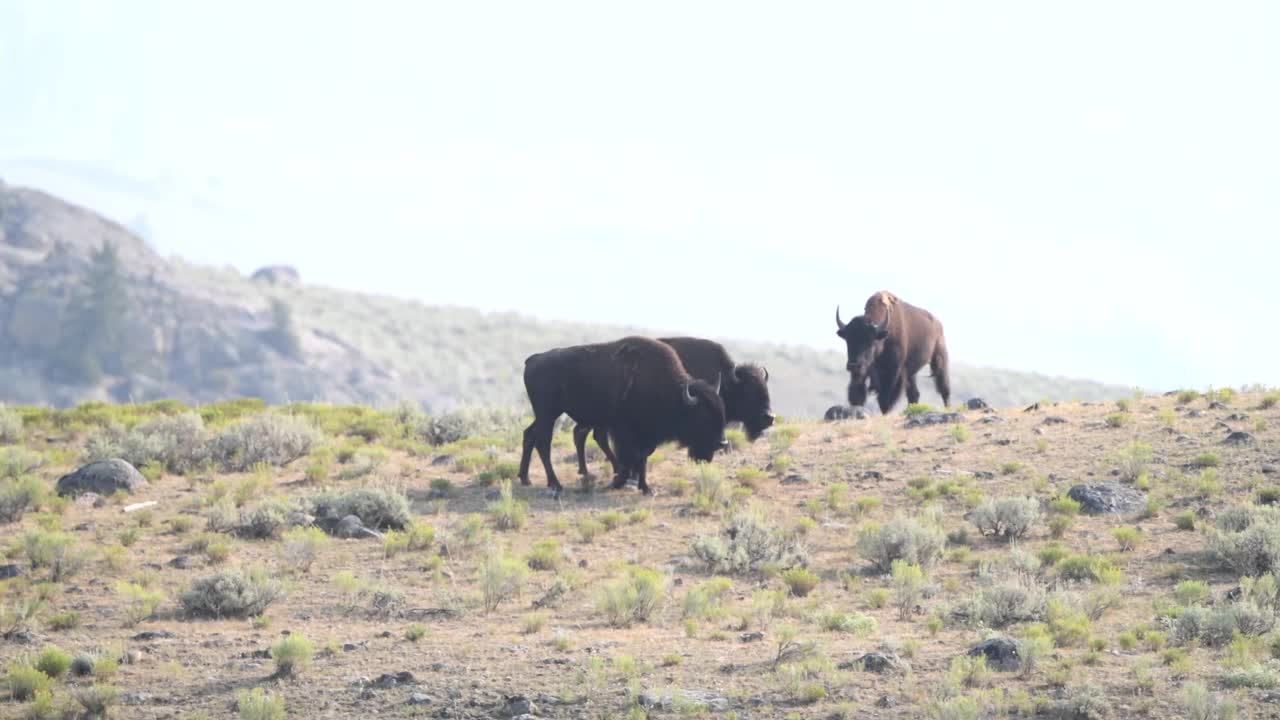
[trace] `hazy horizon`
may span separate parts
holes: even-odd
[[[0,178],[58,194],[138,229],[163,253],[249,272],[266,264],[294,264],[307,282],[550,319],[616,324],[842,350],[833,330],[835,304],[852,317],[870,293],[886,288],[940,316],[955,362],[1162,389],[1280,382],[1274,362],[1280,341],[1263,323],[1280,313],[1280,294],[1271,287],[1280,256],[1280,97],[1278,93],[1280,8],[1259,2],[1200,7],[1166,3],[1074,4],[1067,8],[1010,3],[892,6],[819,3],[785,8],[750,3],[652,4],[640,9],[599,4],[332,5],[223,3],[200,7],[160,2],[21,1],[0,5]]]

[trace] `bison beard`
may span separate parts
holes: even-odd
[[[719,387],[719,394],[724,403],[726,423],[741,422],[750,441],[754,442],[773,424],[775,415],[771,412],[767,369],[748,364],[737,365],[722,345],[711,340],[689,337],[659,338],[659,341],[673,348],[685,370],[694,377]],[[616,475],[626,477],[609,445],[609,429],[599,426],[593,427],[579,423],[574,430],[574,439],[580,475],[590,475],[585,460],[585,446],[588,433],[594,437]]]
[[[868,392],[875,393],[882,413],[887,414],[899,400],[904,389],[909,403],[918,403],[920,395],[915,376],[925,364],[930,365],[935,386],[945,405],[949,407],[948,357],[941,323],[929,311],[910,305],[888,292],[878,292],[867,299],[864,314],[845,323],[841,321],[838,306],[836,311],[837,335],[846,341],[848,353],[846,366],[850,373],[848,396],[850,404],[855,407],[866,403]]]
[[[688,375],[671,346],[647,338],[629,337],[614,342],[561,348],[530,356],[525,363],[524,382],[536,418],[525,431],[519,475],[522,484],[529,485],[528,470],[533,450],[537,450],[546,472],[548,485],[558,493],[562,489],[551,463],[551,440],[557,418],[566,413],[581,426],[610,428],[614,437],[619,467],[627,473],[636,472],[642,492],[650,493],[645,477],[648,458],[659,444],[675,440],[688,448],[691,459],[709,462],[722,444],[725,420],[723,403],[713,387]],[[615,487],[625,484],[625,473],[615,480]]]

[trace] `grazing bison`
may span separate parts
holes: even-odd
[[[528,471],[532,452],[535,446],[544,466],[549,487],[558,493],[562,487],[555,475],[551,459],[551,440],[557,418],[566,413],[579,425],[608,428],[613,437],[620,467],[629,472],[616,477],[613,487],[623,487],[630,471],[637,473],[640,491],[651,493],[645,478],[647,459],[659,444],[674,440],[687,447],[691,459],[709,462],[724,443],[725,409],[716,386],[690,376],[672,346],[644,337],[628,337],[612,342],[559,348],[530,356],[525,362],[524,382],[536,418],[525,431],[519,475],[522,484],[529,485]]]
[[[917,403],[920,395],[915,376],[926,363],[930,365],[935,386],[945,405],[949,407],[948,357],[941,323],[928,311],[911,305],[885,290],[871,296],[866,302],[864,314],[844,324],[841,320],[838,306],[836,311],[837,335],[847,342],[847,368],[851,377],[848,389],[848,400],[855,408],[865,403],[869,389],[877,394],[881,411],[887,414],[901,396],[904,385],[909,403]]]
[[[724,405],[726,422],[741,422],[751,442],[758,439],[774,422],[767,383],[769,375],[767,369],[751,364],[736,364],[722,345],[711,340],[689,337],[658,338],[674,349],[685,369],[694,377],[710,383],[719,383],[719,393]],[[593,427],[580,423],[574,428],[574,438],[580,474],[586,476],[588,472],[585,460],[585,442]],[[617,461],[609,446],[607,428],[595,426],[594,438],[617,474],[620,470]]]

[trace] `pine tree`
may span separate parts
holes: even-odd
[[[125,329],[130,309],[130,301],[117,249],[113,243],[107,242],[93,254],[84,284],[73,296],[67,308],[60,334],[60,341],[53,357],[52,369],[57,377],[72,382],[95,383],[103,373],[120,374],[128,370],[130,363],[126,355]]]

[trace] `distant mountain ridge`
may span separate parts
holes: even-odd
[[[138,402],[166,397],[198,404],[235,396],[255,396],[271,402],[312,401],[385,405],[411,401],[434,413],[463,406],[525,406],[521,376],[524,358],[547,348],[616,338],[625,334],[678,334],[678,329],[649,330],[542,321],[512,313],[492,313],[309,285],[284,265],[246,276],[233,269],[208,267],[162,256],[124,226],[41,191],[0,183],[0,402],[66,405],[90,399]],[[128,361],[127,368],[85,374],[92,379],[69,381],[52,371],[59,349],[76,345],[69,325],[104,242],[116,248],[118,271],[130,305],[125,318],[104,320]],[[842,403],[846,381],[843,353],[802,347],[721,339],[737,359],[767,365],[776,410],[786,415],[819,416],[831,405]],[[954,399],[980,396],[995,406],[1028,403],[1042,398],[1095,400],[1127,396],[1129,388],[1014,371],[977,368],[953,362]]]

